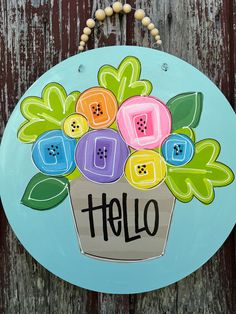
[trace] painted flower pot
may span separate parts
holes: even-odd
[[[77,229],[80,247],[82,253],[89,256],[102,259],[122,261],[134,261],[150,259],[163,255],[165,250],[175,201],[174,195],[170,192],[165,183],[160,184],[158,187],[144,191],[139,191],[128,184],[125,178],[121,178],[118,182],[111,184],[97,184],[81,177],[72,182],[70,188],[70,197]]]

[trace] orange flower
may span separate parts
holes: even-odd
[[[81,94],[78,100],[76,107],[76,112],[82,114],[87,117],[90,127],[94,129],[99,129],[108,127],[114,122],[118,108],[117,100],[112,92],[104,88],[100,87],[94,87],[87,90]]]

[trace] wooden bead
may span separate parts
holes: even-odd
[[[123,12],[127,14],[131,12],[132,8],[130,4],[124,4],[123,7]]]
[[[157,28],[155,28],[151,30],[151,35],[155,37],[155,36],[159,34],[159,32]]]
[[[106,16],[108,16],[109,17],[113,15],[113,9],[111,7],[107,7],[104,9]]]
[[[155,27],[156,26],[152,23],[151,23],[147,26],[148,30],[153,30]]]
[[[81,37],[81,41],[87,42],[89,38],[88,35],[84,34],[82,34]]]
[[[118,1],[114,3],[113,6],[112,6],[115,13],[120,13],[122,10],[123,6],[121,2]]]
[[[137,10],[136,10],[134,15],[135,19],[140,20],[140,21],[145,17],[145,13],[143,9],[139,9]]]
[[[162,45],[162,40],[157,40],[156,44],[157,42],[157,45]]]
[[[156,35],[158,36],[155,36],[155,40],[157,41],[160,40],[160,35]]]
[[[105,19],[106,15],[104,11],[105,10],[99,9],[95,12],[95,16],[98,21],[103,21]]]
[[[142,23],[144,26],[148,26],[149,25],[151,21],[149,17],[145,17],[142,19]]]
[[[85,46],[86,43],[84,41],[80,41],[80,45],[79,43],[80,46]]]
[[[86,25],[90,28],[94,28],[95,26],[95,21],[91,18],[86,21]]]
[[[89,27],[85,27],[83,30],[83,33],[87,35],[90,35],[91,33],[91,29]]]
[[[80,45],[79,47],[79,51],[83,51],[84,50],[84,46]]]

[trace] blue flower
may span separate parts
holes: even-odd
[[[162,145],[162,154],[168,164],[175,166],[179,166],[187,164],[192,158],[194,154],[194,144],[190,138],[185,135],[181,134],[172,134],[166,139]]]
[[[75,162],[74,157],[76,144],[76,140],[68,137],[60,130],[53,130],[44,133],[39,137],[33,146],[32,151],[32,155],[33,161],[35,165],[42,173],[55,176],[58,175],[62,175],[71,173],[75,168]]]

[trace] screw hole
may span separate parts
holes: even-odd
[[[163,71],[167,71],[168,69],[168,64],[167,63],[163,63],[161,67]]]

